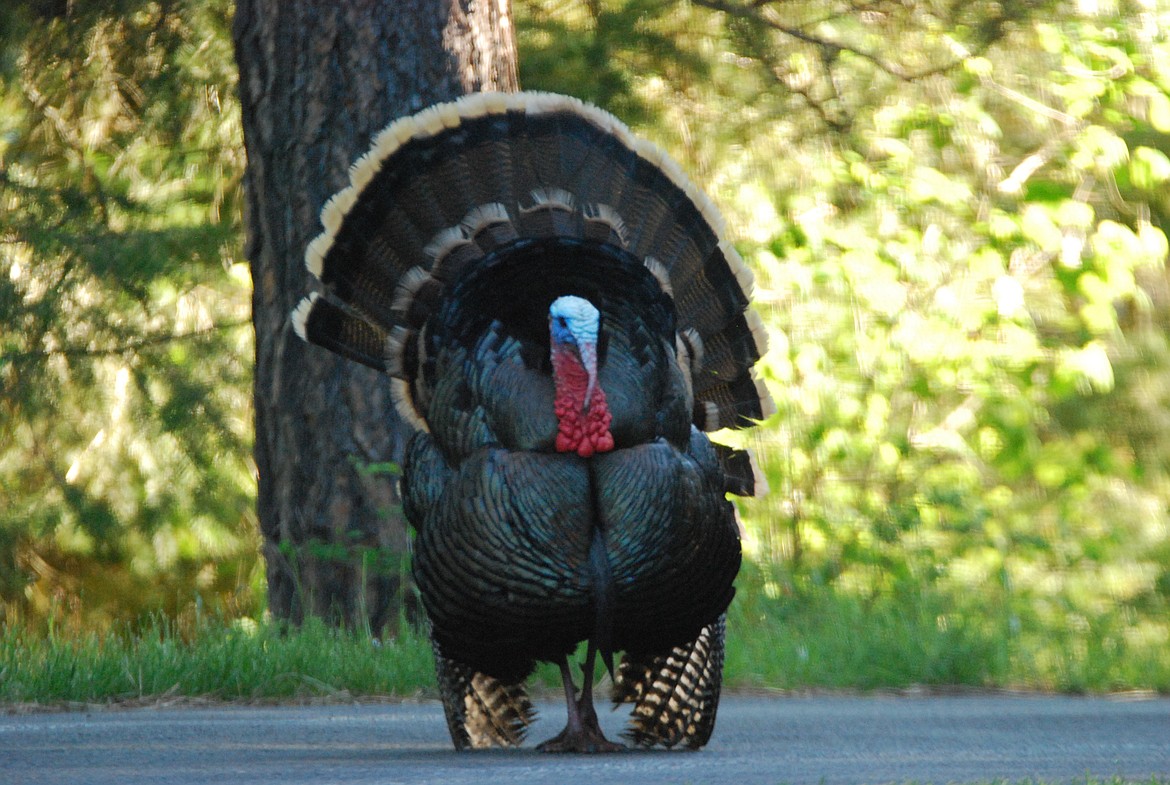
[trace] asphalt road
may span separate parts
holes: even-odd
[[[1059,783],[1087,777],[1170,781],[1170,699],[1122,700],[1095,698],[974,696],[952,697],[863,697],[767,698],[727,696],[712,743],[702,752],[632,752],[594,756],[541,755],[530,749],[457,754],[450,749],[441,709],[436,703],[294,707],[220,707],[0,715],[0,784],[58,783],[72,785],[193,785],[197,783],[297,784],[362,783],[522,783],[526,785],[647,785],[651,783],[768,783],[956,783],[1033,778]],[[534,743],[558,732],[563,722],[563,707],[541,703],[542,717],[529,737]],[[603,727],[614,737],[624,715],[604,712]]]

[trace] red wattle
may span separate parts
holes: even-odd
[[[589,373],[574,353],[566,348],[557,346],[552,352],[556,390],[554,409],[559,423],[555,446],[558,452],[575,452],[582,457],[589,457],[596,453],[613,450],[614,443],[610,427],[612,417],[609,411],[604,393],[598,385],[594,387],[587,411],[584,402],[589,380]]]

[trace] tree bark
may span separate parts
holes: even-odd
[[[255,457],[258,475],[258,511],[269,585],[269,607],[276,617],[298,623],[311,614],[339,623],[370,626],[376,633],[397,621],[406,585],[407,534],[396,492],[397,479],[384,469],[402,454],[403,435],[391,404],[387,379],[300,341],[291,330],[289,312],[313,285],[302,261],[306,244],[321,231],[319,211],[328,197],[346,185],[349,165],[366,150],[373,135],[394,118],[475,90],[518,90],[515,46],[508,0],[239,0],[233,33],[239,70],[244,137],[247,156],[245,226],[254,287],[253,318],[256,335],[255,380]]]

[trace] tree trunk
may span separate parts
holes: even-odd
[[[238,0],[234,31],[247,158],[246,245],[254,282],[256,460],[258,475],[258,514],[264,541],[271,611],[276,617],[298,622],[310,614],[379,631],[397,620],[405,589],[407,535],[389,462],[398,460],[404,444],[385,378],[300,341],[291,330],[289,312],[312,286],[302,260],[306,244],[321,231],[319,211],[328,197],[346,185],[349,165],[366,150],[373,135],[394,118],[475,90],[517,90],[516,59],[508,0]]]

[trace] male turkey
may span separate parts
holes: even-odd
[[[633,136],[614,116],[570,98],[537,93],[471,95],[391,123],[351,170],[351,183],[323,209],[324,232],[309,245],[306,264],[325,289],[302,302],[292,316],[297,333],[311,342],[391,375],[396,409],[413,431],[402,467],[404,512],[415,530],[413,572],[429,621],[443,703],[455,748],[520,744],[534,712],[522,685],[538,660],[560,664],[568,706],[568,726],[542,750],[618,750],[599,729],[591,691],[597,653],[613,673],[613,653],[625,652],[615,675],[615,701],[635,703],[626,736],[638,745],[702,747],[713,730],[721,681],[725,618],[741,556],[736,519],[725,492],[748,495],[760,491],[747,453],[712,444],[702,431],[749,426],[771,413],[771,400],[751,369],[764,350],[764,329],[748,306],[752,275],[726,239],[715,207],[658,148]],[[588,641],[579,699],[567,663],[580,641]]]

